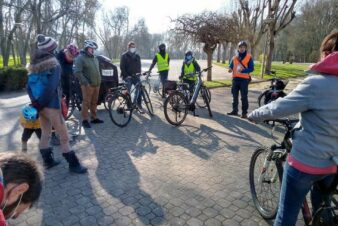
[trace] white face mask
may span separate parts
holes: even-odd
[[[21,194],[21,195],[18,202],[11,215],[12,216],[7,217],[6,221],[7,219],[7,221],[14,217],[17,213],[16,212],[17,209],[20,205],[22,200],[23,194]],[[7,206],[7,202],[8,200],[6,199],[4,206],[2,209],[3,212],[5,210]]]
[[[136,48],[131,48],[128,50],[132,53],[135,53],[136,52]]]

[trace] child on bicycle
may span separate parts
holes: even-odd
[[[293,137],[293,146],[286,163],[283,176],[278,211],[274,226],[292,226],[296,224],[298,214],[307,193],[312,189],[311,198],[313,209],[313,213],[319,208],[322,201],[321,195],[314,184],[319,181],[323,181],[326,185],[330,185],[337,171],[337,166],[333,159],[334,156],[338,156],[338,58],[338,30],[336,30],[324,38],[320,48],[321,60],[310,67],[309,76],[302,82],[288,95],[260,108],[253,111],[248,117],[250,121],[259,122],[266,120],[280,118],[300,112],[300,120],[296,127]]]
[[[198,78],[198,76],[196,73],[196,72],[200,72],[201,70],[199,65],[193,56],[193,55],[192,51],[187,51],[185,55],[185,58],[182,67],[181,71],[181,75],[179,78],[179,79],[184,81],[182,82],[189,84],[189,90],[192,95],[194,91],[195,84]]]
[[[29,106],[25,106],[20,113],[20,117],[19,119],[20,123],[23,128],[22,139],[21,137],[22,147],[22,151],[26,153],[28,148],[27,144],[33,133],[35,133],[38,138],[41,139],[41,133],[42,133],[39,120],[35,114],[34,109],[30,108]]]

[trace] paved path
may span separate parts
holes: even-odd
[[[33,226],[73,226],[114,225],[118,226],[133,225],[206,225],[214,226],[221,225],[263,226],[272,224],[262,219],[253,206],[250,194],[248,180],[249,163],[250,157],[255,148],[262,144],[268,145],[272,144],[268,128],[254,125],[245,120],[225,115],[230,109],[231,97],[230,88],[212,89],[212,109],[215,116],[210,120],[206,110],[198,109],[199,118],[189,115],[182,126],[174,127],[168,124],[163,116],[162,101],[156,96],[152,95],[156,115],[152,118],[146,115],[135,114],[129,125],[121,129],[112,124],[106,112],[101,105],[98,114],[105,122],[81,133],[71,145],[81,160],[90,170],[87,175],[73,175],[68,172],[66,161],[62,157],[56,146],[55,157],[63,160],[60,165],[45,172],[45,181],[42,195],[37,206],[13,221],[10,225]],[[18,109],[28,100],[24,93],[0,94],[0,143],[1,151],[15,151],[20,149],[20,138],[22,130],[18,123]],[[41,158],[38,153],[37,140],[35,137],[29,141],[29,155],[41,162]],[[250,109],[255,108],[258,91],[251,91],[250,96]],[[72,125],[77,125],[75,118]]]

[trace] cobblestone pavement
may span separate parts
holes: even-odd
[[[225,113],[230,110],[231,97],[230,88],[213,89],[211,106],[215,117],[209,118],[206,109],[198,109],[199,118],[189,115],[182,126],[174,127],[167,123],[164,117],[162,103],[158,96],[151,95],[156,115],[151,118],[147,115],[134,114],[130,124],[124,128],[118,128],[110,120],[107,113],[101,105],[98,116],[104,120],[105,124],[93,125],[92,129],[83,130],[72,144],[82,163],[90,169],[87,175],[75,175],[68,172],[66,161],[62,157],[56,146],[55,157],[63,160],[60,165],[45,172],[45,180],[42,195],[37,205],[14,221],[10,225],[54,226],[69,225],[75,226],[112,225],[122,226],[127,225],[210,225],[241,226],[271,225],[271,223],[262,219],[255,209],[252,202],[248,182],[249,161],[254,149],[262,144],[268,145],[272,144],[268,128],[252,124],[237,117],[229,117]],[[28,100],[24,93],[14,93],[0,95],[0,120],[1,124],[0,137],[1,151],[19,151],[22,130],[18,122],[18,108]],[[37,138],[35,137],[29,141],[29,155],[41,162],[41,158],[38,153]],[[255,108],[258,91],[251,91],[250,96],[250,109]],[[76,129],[76,118],[72,124]]]

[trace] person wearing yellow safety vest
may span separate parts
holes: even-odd
[[[201,70],[199,65],[193,56],[193,54],[191,51],[187,51],[185,55],[185,58],[182,66],[180,80],[183,80],[184,83],[188,83],[189,85],[189,90],[191,94],[193,93],[196,81],[198,80],[198,76],[196,73],[196,72],[200,72]]]
[[[168,53],[166,53],[166,45],[163,43],[158,46],[159,50],[159,51],[155,56],[151,65],[149,69],[149,73],[154,67],[156,63],[157,65],[158,71],[160,75],[160,79],[163,87],[168,78],[168,77],[170,58]],[[162,97],[164,97],[164,93],[162,93]],[[164,90],[163,88],[162,90]]]
[[[237,116],[238,114],[238,102],[239,92],[241,93],[242,111],[241,118],[247,118],[248,106],[249,108],[248,99],[248,86],[251,79],[250,73],[254,70],[254,62],[252,58],[251,54],[247,53],[247,44],[244,40],[238,43],[238,50],[236,56],[233,57],[229,67],[229,73],[233,73],[232,90],[233,99],[232,106],[232,111],[226,114]]]

